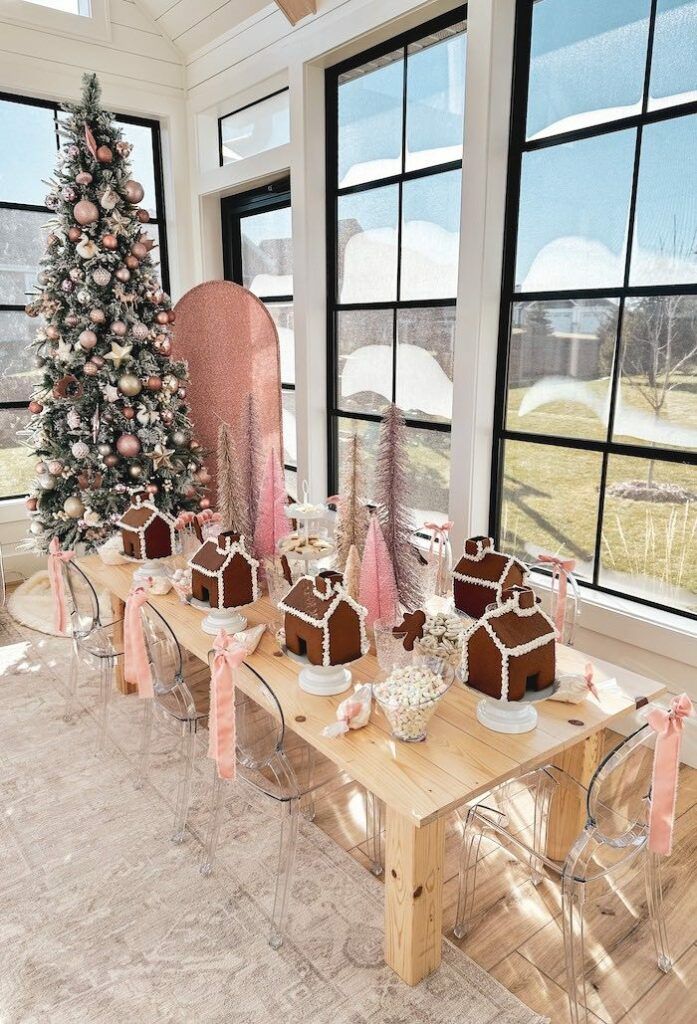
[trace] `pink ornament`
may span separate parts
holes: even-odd
[[[116,236],[110,233],[105,233],[101,239],[101,243],[104,248],[109,251],[115,251],[118,247],[118,240]]]
[[[167,311],[161,311],[157,313],[155,318],[157,323],[163,325],[169,323],[169,317]]]
[[[63,463],[59,460],[53,460],[48,463],[48,470],[52,475],[57,476],[61,474],[63,470]]]
[[[202,509],[206,509],[210,508],[211,503],[209,498],[202,498],[199,502],[199,507]]]
[[[99,162],[107,164],[111,163],[113,159],[113,154],[110,148],[105,145],[100,145],[96,151],[96,157]]]
[[[84,350],[89,350],[95,347],[97,343],[97,336],[94,331],[87,329],[81,332],[78,339],[81,346]]]
[[[137,436],[133,434],[123,434],[117,439],[116,444],[117,451],[124,457],[135,457],[140,453],[141,447],[140,442]]]
[[[90,173],[85,171],[81,171],[76,175],[75,180],[77,184],[85,186],[90,184],[93,179]]]
[[[31,414],[36,415],[43,411],[43,405],[39,402],[35,400],[31,400],[28,405],[28,410]]]
[[[144,189],[141,183],[130,178],[124,185],[124,190],[126,197],[131,204],[135,205],[141,201],[144,195]]]
[[[274,557],[278,542],[290,532],[290,520],[284,513],[287,497],[287,492],[283,470],[277,451],[273,447],[268,454],[261,485],[258,507],[258,515],[254,535],[254,545],[255,557],[259,558]]]
[[[159,489],[157,484],[148,484],[146,488],[147,493],[153,495],[157,494]]]
[[[96,205],[92,202],[88,200],[82,200],[74,206],[73,211],[74,216],[77,223],[84,226],[92,224],[98,221],[99,217],[99,211]]]
[[[125,267],[121,267],[116,270],[115,275],[118,280],[124,283],[130,281],[131,274],[129,270]]]
[[[144,244],[140,242],[135,242],[131,248],[131,252],[133,256],[139,260],[144,259],[147,255],[148,250]]]
[[[398,621],[400,610],[393,566],[378,519],[374,515],[370,522],[366,539],[360,575],[360,603],[367,608],[366,625],[370,628],[377,619],[390,623]]]
[[[125,322],[119,320],[112,322],[110,329],[113,334],[120,337],[125,336],[127,330],[127,326]]]
[[[48,339],[52,340],[56,340],[60,337],[60,333],[57,327],[53,325],[49,325],[46,329],[46,335]]]
[[[84,369],[84,373],[89,376],[97,376],[99,372],[99,367],[90,361],[85,364]]]
[[[96,324],[101,324],[105,322],[106,317],[104,311],[100,309],[94,309],[89,312],[89,317],[92,322]]]

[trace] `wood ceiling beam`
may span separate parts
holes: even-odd
[[[316,14],[317,5],[316,0],[276,0],[277,4],[292,25],[294,25],[303,18]]]

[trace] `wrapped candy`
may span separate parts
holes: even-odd
[[[329,737],[337,737],[346,733],[351,729],[357,729],[366,726],[370,718],[372,693],[372,687],[368,684],[356,685],[353,694],[341,702],[337,710],[337,722],[327,726],[322,730],[322,735]]]

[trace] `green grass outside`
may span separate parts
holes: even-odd
[[[6,448],[0,449],[0,498],[26,493],[33,478],[33,463],[29,451],[24,447],[20,446],[13,448]]]

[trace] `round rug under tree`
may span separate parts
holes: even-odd
[[[7,599],[6,607],[11,616],[18,622],[34,630],[53,636],[61,635],[53,629],[53,600],[47,570],[42,570],[37,572],[10,593]],[[110,622],[112,617],[110,603],[107,596],[103,595],[100,598],[100,614],[103,622]],[[70,628],[68,624],[67,635],[70,635]]]

